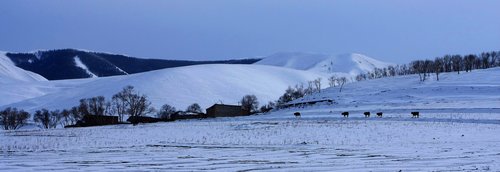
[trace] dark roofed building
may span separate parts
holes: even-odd
[[[250,113],[248,110],[244,110],[243,111],[242,106],[233,105],[215,104],[214,105],[206,109],[207,115],[207,117],[226,117],[243,116],[250,115]]]

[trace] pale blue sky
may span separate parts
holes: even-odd
[[[40,49],[76,48],[125,54],[139,57],[200,60],[237,58],[263,56],[285,51],[296,51],[338,54],[353,52],[361,53],[385,61],[400,63],[405,63],[418,58],[431,58],[449,53],[478,53],[482,51],[500,50],[500,0],[312,0],[297,1],[293,0],[280,1],[276,0],[203,0],[197,1],[179,0],[146,1],[140,0],[39,0],[1,0],[0,5],[0,51],[28,51]]]

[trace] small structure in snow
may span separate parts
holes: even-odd
[[[382,118],[383,113],[381,112],[377,112],[376,114],[378,115],[376,116]]]
[[[214,105],[206,109],[207,115],[206,113],[206,117],[227,117],[244,116],[249,115],[251,114],[249,110],[245,110],[241,107],[243,106],[234,105],[216,104],[214,104]]]

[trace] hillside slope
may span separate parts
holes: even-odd
[[[45,78],[35,73],[28,71],[22,69],[14,65],[14,63],[7,57],[6,57],[4,52],[0,52],[0,83],[14,82],[21,81],[27,81],[25,82],[32,81],[47,81]]]
[[[353,53],[353,54],[330,55],[326,54],[307,53],[297,52],[290,53],[277,53],[270,56],[265,57],[260,61],[255,64],[276,66],[302,70],[318,72],[332,74],[336,74],[343,75],[354,76],[358,74],[372,71],[376,68],[383,68],[391,65],[390,63],[382,62],[367,56],[360,54]]]
[[[475,70],[465,73],[444,73],[440,75],[440,81],[436,81],[434,74],[429,79],[424,82],[419,81],[418,75],[413,75],[383,78],[346,84],[342,92],[339,92],[339,87],[333,87],[322,90],[322,92],[293,101],[295,102],[304,102],[327,98],[333,99],[337,104],[321,107],[309,107],[313,110],[336,111],[372,111],[370,112],[389,110],[403,111],[406,113],[413,110],[434,110],[448,112],[468,111],[473,112],[494,110],[495,111],[500,111],[500,68],[490,68],[492,69]]]
[[[183,110],[189,105],[193,103],[199,103],[202,108],[206,108],[215,103],[237,104],[245,94],[252,94],[256,95],[262,104],[272,100],[276,100],[284,91],[288,86],[314,79],[322,76],[321,75],[309,72],[270,66],[254,65],[230,65],[219,64],[215,65],[200,65],[166,69],[130,75],[100,78],[54,81],[50,81],[49,84],[40,84],[34,83],[30,86],[24,86],[26,90],[41,88],[49,91],[46,94],[33,96],[33,97],[16,103],[12,102],[3,105],[18,107],[28,110],[34,110],[42,108],[66,108],[77,105],[79,99],[94,96],[102,95],[109,98],[127,85],[132,85],[139,91],[149,97],[155,108],[159,108],[163,104],[167,103]],[[24,90],[17,89],[18,94],[25,95]],[[4,90],[4,86],[0,86],[0,90]]]

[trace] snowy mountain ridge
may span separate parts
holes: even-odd
[[[331,74],[337,74],[346,76],[354,76],[359,74],[373,71],[376,68],[383,68],[393,64],[380,61],[362,54],[354,53],[349,54],[333,55],[314,53],[292,52],[281,52],[283,53],[278,53],[265,57],[260,61],[255,64],[277,66],[301,70],[311,71],[315,72]]]
[[[130,56],[111,53],[93,52],[94,51],[75,49],[57,49],[55,50],[41,50],[24,53],[18,53],[10,52],[4,53],[16,66],[43,76],[49,80],[57,80],[102,77],[132,74],[168,68],[205,64],[251,64],[261,59],[218,60],[220,61],[199,61],[177,60],[155,59],[139,58]],[[75,57],[78,57],[79,61],[75,61]],[[87,68],[82,68],[83,64]]]

